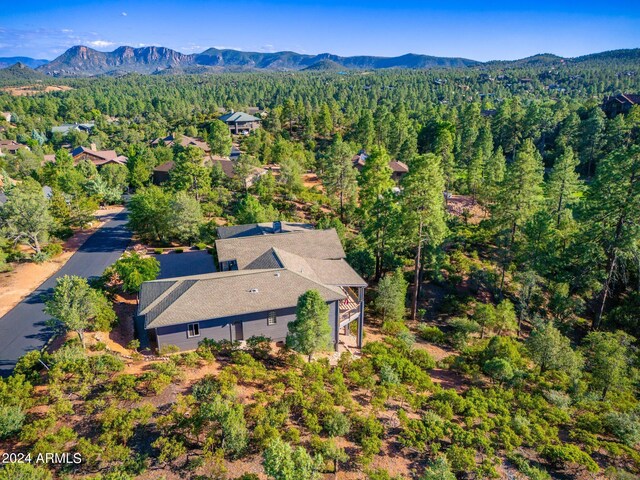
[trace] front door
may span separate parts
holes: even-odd
[[[243,324],[242,322],[238,322],[236,323],[235,324],[235,339],[236,341],[240,341],[244,340],[243,331]]]

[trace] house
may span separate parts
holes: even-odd
[[[89,133],[95,126],[95,122],[88,122],[84,123],[66,123],[59,126],[55,126],[51,128],[51,133],[62,133],[60,134],[65,135],[72,131],[83,131]]]
[[[219,238],[216,242],[220,272],[144,282],[140,290],[136,324],[138,332],[146,335],[153,349],[173,344],[184,350],[195,349],[202,339],[242,341],[254,336],[265,336],[274,341],[285,341],[290,321],[294,321],[298,298],[308,290],[317,290],[329,307],[328,321],[330,325],[333,344],[337,348],[341,331],[347,331],[351,322],[357,322],[358,346],[362,345],[364,310],[364,290],[368,284],[345,262],[345,254],[335,229],[319,230],[274,222],[271,227],[261,224],[219,228]]]
[[[212,166],[219,165],[226,177],[232,179],[236,177],[235,168],[235,161],[225,157],[211,156],[209,161],[204,161]],[[159,185],[166,182],[170,179],[170,172],[175,166],[175,161],[168,161],[154,168],[152,174],[152,180],[154,184]],[[265,169],[255,166],[245,180],[247,188],[252,186],[256,182],[258,178],[266,173]]]
[[[628,94],[621,94],[614,96],[608,96],[603,99],[602,109],[609,118],[612,118],[619,114],[627,114],[634,105],[640,105],[640,95]]]
[[[11,112],[0,112],[0,118],[4,119],[7,122],[11,122],[12,116]]]
[[[155,167],[152,172],[152,182],[156,185],[160,185],[166,182],[170,179],[170,172],[175,166],[175,161],[168,161]]]
[[[229,126],[231,133],[236,134],[247,134],[260,127],[261,119],[243,112],[234,112],[232,111],[218,118]]]
[[[207,155],[211,153],[210,147],[207,142],[199,138],[190,137],[185,135],[181,135],[175,136],[171,134],[166,137],[154,139],[151,143],[151,147],[156,147],[159,145],[163,144],[166,146],[173,147],[177,143],[183,147],[186,148],[190,146],[196,147],[200,149]]]
[[[409,171],[409,167],[405,163],[400,161],[391,160],[388,165],[392,172],[391,177],[394,181],[399,182]],[[353,166],[360,172],[364,166],[368,157],[368,156],[363,150],[356,155],[352,159]]]
[[[31,150],[28,146],[17,142],[13,140],[0,140],[0,156],[3,156],[7,154],[14,155],[21,149]]]
[[[409,169],[407,165],[403,162],[399,161],[390,161],[389,166],[392,171],[392,179],[397,182],[398,182],[408,173]]]
[[[109,163],[120,164],[126,164],[128,160],[127,156],[119,155],[113,150],[97,150],[93,143],[90,148],[82,147],[78,147],[71,151],[71,154],[76,164],[84,160],[88,160],[98,167]]]
[[[214,156],[212,159],[213,166],[219,166],[227,177],[231,179],[236,178],[235,166],[238,156],[235,160],[227,158]],[[244,180],[246,188],[248,188],[255,184],[260,177],[267,173],[266,169],[259,167],[253,167],[251,171]]]
[[[269,222],[248,224],[233,226],[218,227],[217,234],[219,239],[238,238],[249,236],[264,235],[279,233],[287,233],[304,230],[313,230],[313,225],[304,223],[300,223],[280,221],[278,222]]]

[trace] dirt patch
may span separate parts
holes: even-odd
[[[484,219],[488,218],[489,214],[486,208],[479,204],[471,196],[459,195],[452,195],[447,202],[447,209],[450,214],[465,219],[468,224],[478,224]]]
[[[306,173],[302,175],[302,179],[304,187],[309,189],[314,188],[323,193],[325,192],[324,188],[318,176],[314,173]]]
[[[78,231],[63,244],[63,253],[50,261],[39,264],[29,262],[13,264],[13,270],[9,272],[0,274],[0,317],[4,315],[27,296],[52,275],[58,271],[90,236],[105,223],[122,210],[122,207],[100,210],[96,213],[97,221],[88,229]]]
[[[13,96],[27,96],[53,92],[68,91],[73,89],[72,87],[63,85],[57,86],[29,85],[31,86],[13,87],[7,87],[0,89],[0,90],[8,93]]]

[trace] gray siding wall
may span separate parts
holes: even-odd
[[[199,321],[200,336],[191,338],[187,337],[187,324],[167,326],[155,329],[158,349],[168,345],[174,345],[183,350],[192,350],[197,348],[199,342],[205,338],[216,340],[235,340],[235,324],[239,322],[243,323],[243,336],[245,340],[253,336],[264,336],[276,341],[284,341],[288,332],[288,324],[295,319],[295,307],[276,310],[276,325],[267,326],[268,311],[252,313],[244,315],[211,320]],[[332,337],[337,346],[338,302],[329,302],[329,316],[328,320],[331,327]]]

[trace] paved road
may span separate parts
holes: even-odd
[[[44,304],[43,295],[49,294],[55,285],[57,278],[67,275],[76,275],[88,278],[101,275],[105,269],[119,258],[131,240],[131,234],[125,226],[127,221],[127,212],[123,211],[115,216],[89,238],[59,271],[42,284],[19,304],[0,319],[0,376],[8,376],[14,367],[17,360],[28,351],[41,348],[51,336],[51,332],[46,326],[46,321],[49,317],[43,312]]]

